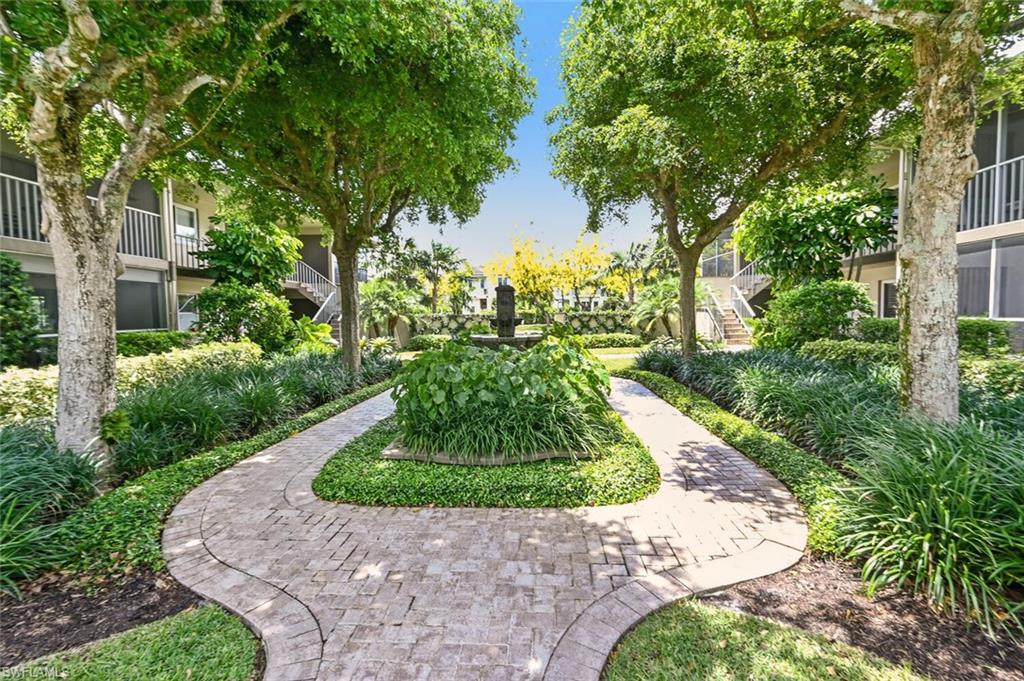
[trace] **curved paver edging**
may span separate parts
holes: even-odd
[[[779,482],[636,382],[615,378],[610,402],[650,449],[663,479],[658,493],[633,504],[579,509],[383,508],[329,503],[314,497],[311,480],[335,451],[394,410],[388,395],[376,396],[215,476],[191,492],[172,513],[162,540],[170,571],[181,582],[239,614],[263,638],[267,660],[265,679],[430,678],[569,679],[598,678],[606,657],[621,635],[647,614],[678,598],[776,571],[797,562],[804,548],[806,529],[798,505]]]

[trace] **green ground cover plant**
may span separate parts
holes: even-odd
[[[604,398],[608,388],[608,376],[602,365],[583,349],[578,339],[570,337],[560,339],[549,338],[523,352],[505,346],[497,351],[460,342],[447,343],[441,349],[426,351],[405,365],[395,381],[396,416],[402,444],[413,453],[442,453],[472,464],[475,457],[500,457],[512,463],[537,452],[594,453],[610,434],[606,420],[600,417],[608,410]]]
[[[745,353],[705,353],[688,361],[653,352],[638,359],[638,366],[663,371],[733,411],[811,450],[846,476],[830,490],[839,500],[836,524],[838,553],[861,561],[869,585],[901,584],[925,596],[937,607],[962,613],[995,635],[1000,631],[1016,636],[1024,632],[1021,624],[1024,553],[1020,546],[1024,482],[1024,398],[965,381],[961,395],[962,421],[946,429],[903,417],[898,410],[896,368],[837,365],[788,352],[757,350]]]
[[[833,678],[849,681],[925,681],[920,676],[851,646],[780,624],[771,620],[712,607],[695,600],[684,600],[669,606],[649,616],[621,640],[611,654],[601,677],[603,681],[634,681],[638,679],[785,679],[789,681],[816,681]]]
[[[159,559],[159,531],[164,513],[191,487],[222,468],[353,404],[351,392],[387,379],[399,366],[391,353],[367,352],[361,377],[350,375],[337,352],[307,352],[241,367],[205,368],[156,385],[140,387],[120,397],[114,413],[118,427],[110,442],[118,478],[110,483],[128,482],[87,504],[95,494],[96,473],[90,461],[57,450],[50,427],[40,422],[0,427],[0,582],[10,591],[17,582],[53,565],[67,565],[72,556],[91,555],[102,562],[105,551],[132,560],[130,544],[139,541],[155,553],[145,560]],[[137,507],[130,503],[140,491],[145,491]],[[353,395],[366,399],[376,386],[369,393],[360,391]],[[132,508],[127,516],[118,511],[126,505]],[[89,542],[95,542],[101,553],[94,554]],[[160,514],[154,519],[148,511],[155,509]],[[107,513],[113,503],[113,518]]]
[[[28,280],[18,261],[5,254],[0,254],[0,328],[4,329],[0,337],[0,367],[13,366],[26,366],[33,363],[39,342],[39,316],[35,307],[33,290],[28,286]]]
[[[159,384],[179,376],[209,368],[222,368],[236,366],[250,366],[259,362],[263,354],[258,345],[244,341],[235,343],[209,343],[159,354],[122,359],[117,362],[117,388],[120,395],[142,386]],[[52,417],[57,394],[58,367],[54,365],[35,369],[11,369],[0,374],[0,425],[31,419]]]
[[[130,630],[126,632],[79,648],[38,659],[8,670],[11,678],[58,678],[79,681],[177,681],[181,679],[194,679],[206,681],[248,681],[253,678],[260,643],[240,620],[217,606],[205,605]]]
[[[61,525],[57,535],[68,549],[56,567],[95,575],[116,574],[128,569],[143,568],[162,570],[165,566],[160,546],[160,538],[165,517],[186,493],[210,477],[244,459],[390,388],[390,382],[383,382],[362,388],[246,440],[216,447],[138,477],[93,500],[67,518]]]
[[[389,418],[352,441],[330,459],[313,482],[314,493],[328,501],[384,506],[499,507],[573,507],[627,503],[644,498],[658,489],[660,476],[657,466],[642,443],[615,414],[608,410],[601,417],[606,435],[593,459],[560,459],[496,466],[453,465],[407,460],[380,459],[381,452],[400,433],[395,418]]]

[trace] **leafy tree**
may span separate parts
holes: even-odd
[[[508,255],[500,255],[482,267],[490,280],[496,282],[501,278],[508,278],[511,284],[516,290],[517,297],[528,307],[543,315],[550,313],[553,308],[554,291],[558,284],[558,264],[552,252],[540,253],[536,247],[536,241],[532,239],[512,239],[512,253]]]
[[[248,286],[260,285],[271,291],[280,290],[283,281],[293,270],[295,262],[301,258],[301,241],[283,229],[271,223],[261,225],[239,215],[214,221],[223,222],[223,228],[210,231],[207,236],[211,247],[195,253],[205,264],[207,271],[218,283],[232,281]]]
[[[902,229],[898,263],[898,309],[902,379],[901,394],[904,409],[936,421],[953,423],[959,419],[957,345],[957,266],[956,231],[965,186],[978,166],[973,150],[978,104],[976,86],[981,81],[984,65],[1013,36],[1024,32],[1024,6],[1017,0],[944,0],[938,3],[903,0],[835,0],[851,15],[899,31],[913,40],[914,100],[922,121],[908,210]]]
[[[394,337],[398,323],[402,321],[410,325],[414,316],[426,312],[426,308],[419,303],[419,296],[416,290],[404,287],[400,284],[388,279],[376,279],[363,284],[361,294],[361,313],[367,325],[372,328],[375,336],[382,336],[381,329],[385,328],[389,336]]]
[[[897,201],[892,193],[873,183],[834,182],[821,186],[797,185],[785,189],[768,192],[744,211],[733,239],[738,249],[749,259],[757,259],[761,269],[772,277],[775,286],[785,288],[809,281],[819,281],[840,278],[841,260],[861,250],[881,247],[895,239],[895,232],[892,215]],[[851,258],[849,278],[853,279],[855,258]]]
[[[262,2],[174,0],[126,4],[109,0],[53,0],[7,4],[0,9],[0,89],[5,93],[3,123],[35,158],[41,186],[43,229],[52,249],[57,283],[60,337],[56,437],[60,448],[81,451],[97,446],[101,417],[113,409],[115,396],[115,280],[123,267],[116,250],[130,185],[142,172],[160,170],[160,162],[201,131],[231,96],[248,83],[262,61],[270,36],[299,6],[284,0]],[[178,115],[182,105],[200,93],[209,115],[183,126]],[[85,193],[93,180],[98,181],[98,199],[92,204]],[[99,457],[101,478],[112,472],[108,456]]]
[[[359,370],[358,254],[376,237],[393,232],[401,216],[422,212],[431,222],[463,221],[480,210],[482,187],[513,164],[505,149],[513,138],[516,122],[528,112],[533,86],[515,52],[517,10],[509,0],[407,0],[401,3],[367,2],[311,2],[301,15],[295,16],[273,40],[275,68],[258,85],[230,102],[207,130],[196,153],[214,170],[226,168],[220,179],[257,210],[295,222],[307,216],[322,225],[338,263],[341,346],[346,367]],[[209,110],[203,101],[194,101],[188,120],[199,120]]]
[[[429,249],[417,251],[416,261],[421,270],[430,288],[431,313],[436,313],[440,296],[440,287],[443,280],[446,276],[456,271],[465,264],[465,260],[458,256],[458,249],[432,240]]]
[[[368,271],[372,271],[377,277],[389,279],[410,288],[421,286],[423,282],[419,271],[417,260],[420,253],[413,238],[403,238],[396,232],[385,232],[372,238],[368,247],[363,251],[361,259]]]
[[[625,251],[620,250],[612,252],[608,267],[609,273],[622,279],[628,303],[631,307],[635,301],[635,294],[637,286],[643,283],[646,252],[645,245],[640,243],[631,243]]]
[[[291,340],[295,332],[295,326],[291,319],[288,302],[260,285],[248,286],[232,281],[206,287],[196,296],[195,305],[200,318],[195,328],[209,341],[235,341],[246,337],[268,351],[280,350]]]
[[[673,277],[666,277],[649,284],[640,289],[637,301],[633,309],[631,323],[647,332],[651,332],[660,322],[669,336],[673,336],[673,328],[678,329],[679,310],[678,281]],[[712,295],[711,289],[702,281],[696,281],[695,286],[695,303],[706,304]]]
[[[581,309],[582,298],[592,299],[600,286],[602,277],[607,271],[610,258],[602,249],[601,244],[595,240],[588,244],[580,237],[573,248],[562,254],[559,260],[557,276],[559,289],[564,292],[572,292],[576,309]]]
[[[33,356],[39,346],[38,333],[38,318],[31,288],[28,286],[27,277],[22,270],[19,262],[4,254],[0,254],[0,367],[9,366],[23,366],[32,363]]]
[[[760,347],[797,349],[806,342],[826,338],[837,339],[849,336],[858,315],[870,315],[873,309],[862,284],[846,280],[834,280],[803,284],[780,292],[773,297],[763,318],[757,321],[753,342]]]
[[[909,48],[894,32],[863,22],[850,26],[829,0],[724,3],[711,0],[640,0],[628,3],[593,0],[584,3],[579,20],[570,28],[562,68],[567,101],[550,115],[561,126],[553,137],[556,173],[586,199],[590,210],[589,225],[595,230],[610,219],[621,218],[630,204],[650,202],[679,267],[679,298],[683,353],[696,352],[694,289],[700,254],[767,188],[789,184],[809,175],[832,177],[860,162],[862,150],[877,132],[901,101],[906,85],[899,61]]]

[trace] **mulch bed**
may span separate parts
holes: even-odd
[[[1024,678],[1024,645],[998,644],[985,637],[978,629],[936,614],[924,601],[897,592],[885,592],[868,600],[856,569],[842,563],[805,557],[799,564],[784,572],[743,583],[703,598],[711,604],[769,618],[855,646],[898,664],[907,663],[919,674],[950,681],[998,681]]]
[[[23,587],[21,601],[7,595],[0,595],[0,668],[8,667],[35,658],[88,643],[179,612],[203,601],[200,597],[168,576],[147,572],[137,572],[124,578],[99,584],[84,582],[57,575],[47,576]]]

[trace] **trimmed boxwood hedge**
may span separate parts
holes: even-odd
[[[783,438],[723,409],[710,400],[670,378],[651,372],[636,370],[616,371],[617,376],[639,382],[686,415],[743,453],[786,485],[802,505],[807,517],[809,550],[825,554],[837,554],[838,496],[837,490],[850,482],[843,475],[816,456],[792,444]]]
[[[391,380],[363,388],[249,439],[218,447],[140,476],[95,499],[66,519],[59,529],[60,538],[70,549],[68,559],[53,568],[99,575],[121,573],[136,568],[162,570],[165,566],[160,543],[165,516],[189,491],[217,473],[283,440],[390,388]]]
[[[439,349],[451,340],[452,336],[445,334],[419,334],[411,337],[408,344],[402,349],[408,351],[421,351]]]
[[[607,416],[614,438],[610,440],[599,458],[574,461],[562,459],[498,466],[465,466],[379,458],[382,450],[398,436],[398,429],[393,418],[389,418],[350,442],[329,460],[313,482],[314,493],[328,501],[384,506],[501,507],[572,507],[629,503],[643,498],[659,489],[659,469],[642,443],[612,411]]]
[[[645,345],[645,340],[640,336],[636,334],[626,333],[599,333],[579,336],[584,348],[593,349],[620,347],[640,347]]]
[[[957,321],[960,351],[984,356],[1005,354],[1011,350],[1013,326],[1010,322],[985,318],[973,318],[961,317]],[[883,319],[870,317],[865,317],[858,320],[856,324],[855,335],[859,340],[877,343],[890,343],[894,344],[898,342],[898,320],[890,318]]]

